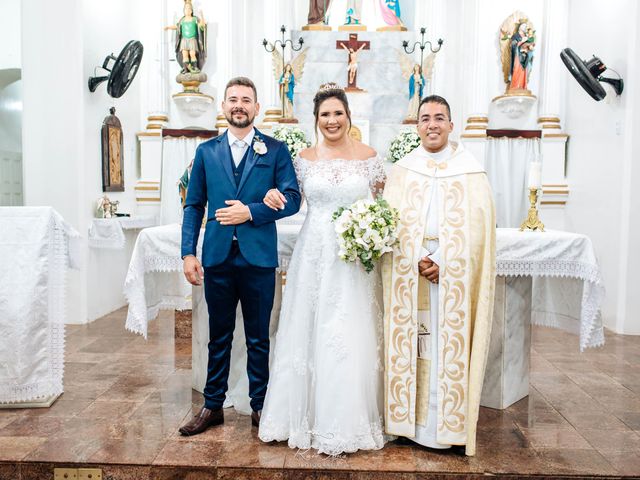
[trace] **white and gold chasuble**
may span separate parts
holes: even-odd
[[[436,187],[439,224],[438,234],[442,261],[439,272],[437,349],[430,354],[437,357],[437,441],[442,444],[466,445],[466,455],[475,455],[476,429],[492,319],[495,281],[495,215],[492,195],[484,169],[470,153],[459,144],[449,160],[436,162],[421,145],[393,166],[385,187],[384,198],[400,212],[399,241],[392,253],[385,255],[382,264],[384,300],[385,372],[385,427],[388,434],[415,437],[416,424],[425,425],[428,411],[430,357],[423,355],[418,359],[418,321],[429,317],[428,281],[419,275],[418,269],[432,189]]]

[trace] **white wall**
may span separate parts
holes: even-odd
[[[569,44],[583,59],[595,54],[624,78],[627,87],[622,96],[599,102],[592,100],[567,71],[559,81],[568,81],[566,130],[571,136],[568,147],[567,171],[571,194],[566,210],[566,224],[569,230],[586,234],[592,239],[603,275],[607,292],[603,312],[605,325],[617,332],[640,334],[640,320],[638,316],[640,283],[636,274],[640,258],[637,251],[639,229],[632,217],[634,213],[637,220],[638,200],[631,187],[640,179],[635,157],[640,153],[640,145],[634,133],[639,124],[640,100],[633,90],[638,77],[637,65],[638,39],[636,28],[638,20],[638,8],[635,0],[620,0],[609,3],[605,9],[598,0],[570,0]],[[597,11],[597,28],[593,28],[593,21]]]
[[[23,100],[23,168],[24,204],[28,206],[51,205],[75,228],[82,232],[86,229],[84,218],[79,207],[83,202],[83,183],[85,164],[81,161],[83,153],[84,112],[81,92],[83,87],[82,54],[82,37],[80,7],[81,0],[70,0],[64,9],[47,0],[27,0],[22,3],[22,66]],[[86,283],[81,272],[73,272],[69,283],[68,318],[77,321],[86,318]]]
[[[21,136],[22,114],[22,85],[20,80],[21,76],[21,46],[20,29],[21,8],[19,2],[1,1],[0,6],[0,18],[5,20],[4,25],[0,32],[0,78],[0,205],[18,206],[23,204],[22,189],[22,140]]]
[[[0,70],[6,69],[21,68],[21,25],[20,18],[21,6],[19,1],[3,0],[0,3],[0,18],[3,19],[2,26],[0,30],[0,45],[3,45],[0,49]]]
[[[101,128],[104,118],[109,115],[109,107],[114,106],[123,129],[124,191],[107,193],[110,199],[120,201],[118,212],[135,213],[136,205],[134,188],[137,180],[137,142],[136,133],[140,131],[141,105],[139,99],[143,94],[140,78],[136,76],[132,84],[122,97],[115,99],[109,96],[106,89],[106,82],[98,86],[92,94],[84,84],[82,90],[84,119],[83,132],[83,160],[85,164],[84,187],[82,209],[83,222],[81,233],[86,234],[89,223],[95,215],[95,203],[102,194],[101,149]],[[83,2],[82,8],[83,42],[83,84],[94,74],[95,67],[101,66],[106,56],[112,53],[117,56],[129,40],[140,40],[140,29],[144,19],[139,16],[138,1],[120,0],[105,2]],[[126,304],[122,291],[135,236],[128,233],[126,248],[121,250],[88,249],[87,266],[87,320],[94,320]],[[106,73],[98,68],[97,73],[100,77]],[[144,53],[142,63],[149,61]],[[148,52],[150,59],[152,52],[150,48]]]
[[[88,91],[87,81],[96,66],[101,65],[106,55],[112,52],[117,55],[128,40],[135,38],[141,21],[131,0],[119,0],[106,3],[71,0],[63,8],[47,0],[26,0],[23,4],[22,40],[24,112],[23,125],[24,191],[25,205],[52,205],[86,239],[89,223],[94,214],[95,202],[102,193],[101,168],[100,127],[111,105],[115,106],[123,126],[125,193],[109,193],[110,198],[121,201],[119,211],[135,213],[134,189],[137,169],[135,133],[140,130],[140,86],[135,82],[120,100],[109,98],[103,83],[94,94]],[[122,287],[134,238],[128,234],[127,249],[119,251],[94,250],[84,246],[82,270],[72,272],[69,291],[67,323],[85,323],[125,305]]]

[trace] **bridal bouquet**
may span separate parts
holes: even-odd
[[[397,241],[397,225],[399,216],[397,209],[390,207],[386,200],[379,197],[375,200],[359,200],[349,207],[340,207],[333,215],[339,248],[338,256],[346,262],[355,262],[359,260],[367,272],[372,272],[376,261],[385,253],[392,251],[392,247]]]

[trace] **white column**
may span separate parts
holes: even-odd
[[[291,38],[291,31],[296,30],[299,26],[292,24],[292,18],[291,11],[293,7],[288,3],[285,8],[285,1],[281,0],[270,0],[264,14],[264,37],[267,41],[272,42],[280,38],[280,27],[284,24],[287,28],[286,38]],[[272,67],[272,56],[261,46],[263,57],[263,82],[265,91],[261,92],[262,115],[270,107],[279,105],[278,93],[277,86]]]
[[[542,174],[543,190],[540,202],[540,210],[547,228],[565,229],[565,207],[570,195],[570,187],[567,181],[565,168],[566,162],[566,143],[569,136],[561,131],[561,121],[564,117],[567,81],[563,79],[565,68],[560,58],[560,51],[567,46],[569,21],[568,13],[569,5],[568,0],[545,0],[544,4],[542,32],[542,45],[540,50],[541,62],[540,74],[541,78],[538,123],[543,132],[541,151],[543,162],[543,170]]]
[[[141,123],[146,125],[145,131],[137,133],[139,145],[140,175],[135,185],[137,211],[146,214],[158,214],[160,194],[161,129],[168,125],[170,108],[169,103],[169,55],[173,53],[172,36],[165,33],[164,28],[173,22],[173,18],[167,19],[167,0],[144,0],[139,5],[141,18],[146,19],[141,28],[141,41],[145,47],[141,82],[145,84],[146,95],[141,95],[142,111],[146,116]]]
[[[466,80],[465,87],[464,117],[466,121],[465,131],[461,136],[465,138],[471,138],[484,137],[488,120],[487,116],[489,96],[488,80],[489,76],[488,71],[493,63],[488,57],[496,34],[491,32],[491,28],[487,28],[486,15],[487,7],[479,0],[466,0],[463,5],[463,40],[461,44],[465,45],[463,59],[464,64],[463,71],[463,76]]]
[[[221,103],[224,99],[224,95],[226,83],[232,78],[233,39],[232,34],[233,23],[232,20],[232,4],[231,0],[222,0],[210,3],[210,20],[209,29],[210,35],[214,35],[209,41],[209,47],[211,50],[209,54],[210,61],[215,61],[215,75],[208,81],[216,89],[213,93],[215,105],[214,109],[217,113],[216,128],[220,130],[226,125],[222,111]]]
[[[544,21],[542,30],[541,65],[541,80],[539,112],[539,122],[545,133],[559,133],[561,128],[560,123],[564,116],[566,93],[566,81],[562,81],[564,68],[560,56],[561,50],[567,46],[568,32],[568,0],[544,0]]]
[[[162,30],[170,23],[167,18],[167,7],[166,0],[146,0],[140,3],[141,17],[146,20],[141,29],[141,40],[145,48],[143,65],[144,71],[141,79],[145,84],[146,95],[141,99],[144,103],[142,109],[147,115],[144,121],[147,132],[157,131],[167,124],[169,117],[168,57],[170,37]]]

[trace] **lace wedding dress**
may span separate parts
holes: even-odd
[[[375,270],[368,274],[361,265],[345,262],[339,258],[332,214],[339,206],[348,206],[361,198],[370,198],[376,184],[385,178],[382,162],[378,157],[365,160],[324,160],[310,161],[299,157],[294,160],[297,176],[308,205],[308,213],[296,244],[288,271],[267,394],[260,423],[259,436],[262,441],[288,441],[289,447],[305,449],[310,448],[332,455],[364,449],[381,449],[386,441],[383,431],[383,358],[382,304],[379,272]]]

